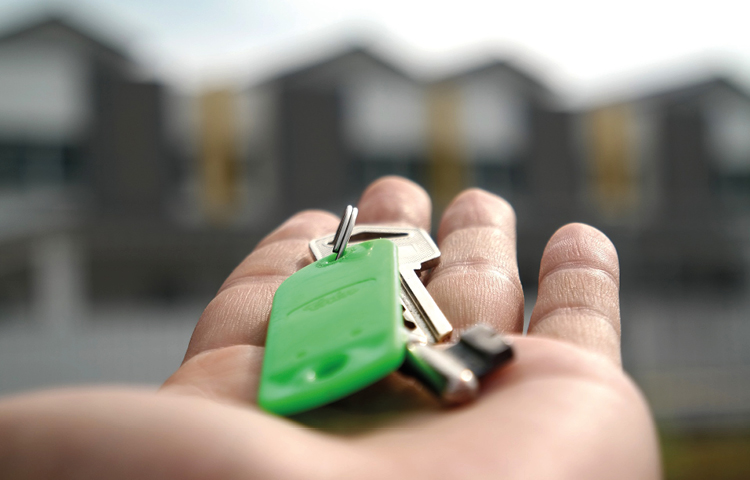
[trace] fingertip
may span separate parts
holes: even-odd
[[[379,178],[372,182],[364,191],[367,192],[384,188],[388,189],[391,188],[398,188],[402,186],[408,188],[412,188],[419,191],[427,198],[429,198],[429,196],[425,189],[415,182],[402,176],[394,175],[388,175]]]
[[[358,223],[381,223],[410,225],[429,230],[430,226],[431,202],[429,195],[421,186],[412,181],[402,177],[394,176],[386,176],[375,181],[366,188],[362,195],[358,204],[359,210]]]
[[[337,220],[337,216],[328,211],[320,209],[307,209],[296,213],[289,219],[296,221],[305,221],[324,220],[324,221],[329,219],[333,220]]]
[[[616,364],[620,364],[619,264],[615,247],[604,233],[588,225],[576,223],[563,226],[552,236],[543,254],[540,269],[538,297],[528,327],[528,335],[543,336],[566,341],[607,358]]]
[[[515,232],[516,218],[514,209],[506,200],[494,194],[478,188],[472,188],[464,191],[455,198],[446,209],[440,224],[438,235],[438,242],[442,242],[443,239],[455,231],[470,227],[481,227],[488,226],[498,228],[508,235],[511,239],[515,239]]]
[[[330,225],[332,222],[337,225],[339,219],[336,215],[326,210],[314,209],[306,209],[308,210],[303,210],[293,215],[286,221],[282,225],[282,227],[286,225],[316,225],[321,224]]]
[[[586,267],[597,268],[607,273],[619,283],[619,262],[617,250],[609,238],[601,231],[589,225],[581,223],[572,223],[559,228],[550,239],[545,249],[540,267],[540,280],[553,270],[559,268],[562,264],[574,266],[578,264]]]

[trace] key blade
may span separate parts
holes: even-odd
[[[434,339],[434,343],[446,342],[450,337],[454,329],[432,297],[427,291],[421,281],[413,270],[409,270],[409,267],[401,265],[399,269],[401,274],[401,282],[402,292],[408,296],[411,304],[417,311],[415,316],[429,321],[421,321],[424,325],[418,325],[423,328],[427,328],[429,334]]]
[[[429,340],[425,332],[425,328],[420,326],[418,321],[402,302],[403,316],[404,326],[410,341],[423,344],[427,344]]]
[[[403,274],[400,274],[400,285],[401,288],[400,295],[401,304],[404,310],[404,318],[407,329],[412,329],[419,334],[421,343],[437,343],[446,340],[450,337],[450,330],[447,334],[434,334],[435,330],[431,325],[431,320],[416,299],[410,288],[406,282]],[[413,271],[407,272],[412,277],[416,277]]]

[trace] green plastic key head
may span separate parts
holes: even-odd
[[[330,255],[298,271],[281,284],[274,297],[270,318],[261,377],[258,402],[265,410],[282,415],[294,414],[326,404],[351,394],[391,373],[403,363],[406,347],[406,339],[402,331],[402,314],[399,299],[400,290],[397,250],[390,240],[380,239],[349,246],[339,260]]]

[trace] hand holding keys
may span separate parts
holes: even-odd
[[[482,399],[467,407],[444,412],[426,406],[423,398],[393,375],[368,393],[294,419],[307,427],[260,412],[255,403],[273,293],[309,254],[309,241],[335,231],[336,219],[322,212],[304,212],[291,218],[271,234],[237,267],[204,313],[194,333],[184,363],[158,392],[117,388],[67,389],[12,397],[0,402],[0,443],[9,447],[0,470],[11,476],[66,472],[72,477],[159,477],[326,478],[521,478],[661,478],[657,432],[642,393],[620,368],[617,252],[603,234],[583,225],[566,225],[553,236],[541,262],[539,293],[527,336],[517,338],[513,366],[482,382]],[[411,351],[444,353],[416,367],[437,364],[449,375],[427,373],[422,380],[436,390],[462,394],[455,384],[455,370],[481,377],[481,366],[492,368],[492,352],[503,345],[491,335],[465,330],[474,323],[488,323],[509,334],[521,334],[523,298],[516,270],[514,217],[508,205],[494,195],[476,190],[461,194],[447,209],[441,220],[443,263],[430,278],[429,290],[462,338],[456,345],[407,342],[404,363],[410,361]],[[280,353],[293,369],[313,371],[317,379],[331,379],[349,366],[365,369],[366,363],[324,355],[334,339],[344,343],[343,352],[369,351],[383,357],[377,341],[360,350],[354,337],[391,329],[357,332],[357,318],[336,319],[336,332],[312,329],[297,337],[307,359],[317,357],[320,361],[295,364],[296,357]],[[386,220],[397,224],[426,225],[431,214],[424,192],[404,179],[382,179],[362,195],[362,220]],[[362,311],[365,289],[352,293],[343,281],[340,295],[326,296],[324,291],[340,280],[322,274],[311,283],[320,290],[303,299],[287,288],[288,304],[301,306],[310,323],[325,321],[314,314],[356,298],[355,311]],[[406,336],[396,294],[392,295],[391,326]],[[333,263],[343,263],[356,250],[355,239]],[[288,332],[270,325],[269,349],[275,332]],[[394,268],[390,285],[399,285]],[[316,271],[328,273],[334,264]],[[377,365],[387,372],[393,365]]]
[[[443,348],[436,346],[449,340],[453,329],[415,272],[432,267],[438,262],[440,251],[427,233],[420,229],[376,226],[354,226],[358,209],[349,206],[345,211],[335,235],[312,240],[310,247],[317,261],[294,274],[280,286],[275,296],[270,321],[258,402],[266,410],[283,415],[296,413],[320,406],[348,395],[380,379],[397,369],[418,380],[448,403],[460,403],[476,398],[479,390],[478,379],[513,358],[511,346],[490,328],[480,325],[465,331],[456,344]]]

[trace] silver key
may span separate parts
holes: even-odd
[[[405,324],[411,329],[419,341],[430,343],[442,343],[450,338],[453,328],[422,283],[416,272],[433,267],[438,261],[440,252],[428,233],[418,228],[398,227],[386,227],[374,225],[361,225],[354,227],[349,243],[351,244],[379,238],[389,239],[398,247],[401,282],[401,302],[404,309]],[[316,260],[332,254],[333,235],[310,241],[310,247]]]

